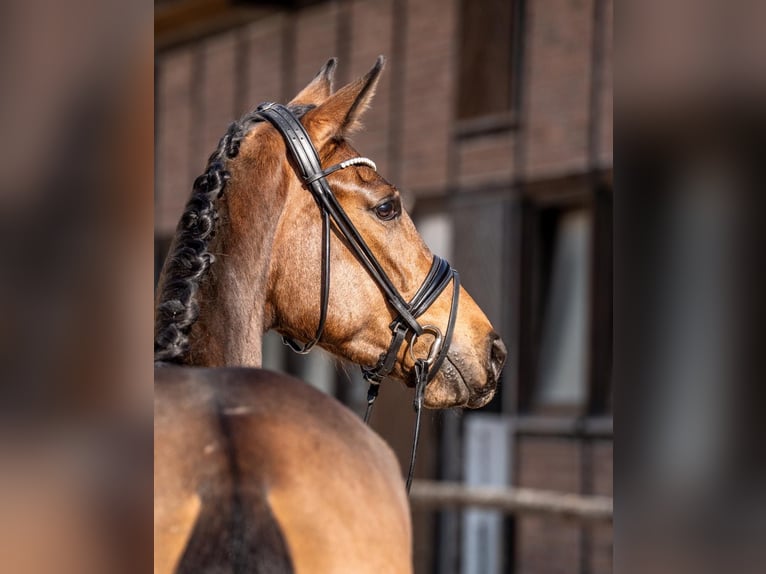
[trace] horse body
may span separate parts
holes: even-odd
[[[399,465],[391,449],[355,415],[332,398],[291,377],[259,369],[210,369],[164,368],[157,371],[155,402],[155,516],[156,550],[162,562],[155,565],[155,572],[324,572],[411,573],[410,516]]]
[[[411,524],[401,469],[389,447],[343,405],[293,378],[260,370],[262,334],[271,328],[296,341],[312,341],[334,354],[362,365],[373,365],[384,355],[392,359],[386,374],[407,382],[418,358],[430,357],[438,339],[411,332],[393,347],[390,326],[400,317],[337,228],[337,221],[325,228],[318,207],[287,152],[284,137],[255,112],[233,124],[210,159],[207,171],[197,179],[158,285],[155,330],[155,392],[155,574],[240,572],[259,573],[407,573],[412,571]],[[355,226],[402,301],[415,299],[435,260],[404,210],[398,190],[381,177],[370,160],[323,175],[351,225]],[[455,331],[442,353],[443,365],[434,368],[422,389],[426,407],[482,406],[492,398],[505,357],[505,348],[482,311],[456,281],[431,297],[417,319],[434,330]],[[334,58],[289,105],[291,115],[303,125],[323,167],[358,157],[346,138],[356,127],[373,94],[382,68],[382,58],[365,76],[333,93]],[[325,278],[329,293],[320,297]]]

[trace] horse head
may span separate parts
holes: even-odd
[[[331,353],[391,377],[410,382],[417,360],[434,359],[424,394],[424,405],[435,409],[458,406],[481,407],[493,397],[506,356],[506,348],[483,312],[463,288],[448,265],[432,255],[405,209],[400,191],[375,170],[374,162],[360,157],[350,141],[373,97],[385,62],[381,57],[367,74],[336,91],[332,90],[336,59],[330,60],[317,75],[280,113],[301,123],[301,128],[286,133],[266,106],[248,116],[232,131],[219,156],[210,159],[226,166],[216,216],[218,232],[206,252],[218,258],[209,267],[212,280],[202,282],[196,300],[198,312],[189,331],[187,356],[191,364],[259,364],[260,354],[251,350],[264,330],[275,329],[299,347],[313,341]],[[290,147],[289,138],[308,136],[323,172],[307,178],[305,164]],[[416,314],[409,304],[421,294],[425,300]],[[330,206],[321,196],[324,188],[332,197]],[[375,262],[369,263],[358,239]],[[395,342],[397,321],[403,334]],[[387,369],[380,367],[386,357]]]

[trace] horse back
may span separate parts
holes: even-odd
[[[259,369],[202,369],[168,368],[157,370],[155,394],[155,537],[158,549],[155,572],[251,572],[262,573],[315,572],[410,572],[411,562],[409,510],[398,463],[388,446],[343,405],[296,379]]]

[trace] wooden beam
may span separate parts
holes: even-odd
[[[509,488],[468,486],[461,483],[417,480],[412,483],[410,499],[413,506],[434,508],[453,507],[473,507],[500,511],[505,514],[527,514],[546,515],[579,522],[598,523],[611,523],[613,519],[613,498],[598,496],[588,496],[524,488]]]

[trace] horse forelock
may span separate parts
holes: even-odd
[[[215,258],[209,249],[218,227],[218,209],[217,200],[224,194],[230,175],[227,169],[228,163],[239,155],[240,144],[256,124],[264,121],[254,110],[232,123],[209,158],[205,172],[195,180],[192,193],[177,226],[173,250],[168,256],[163,269],[163,279],[155,313],[155,366],[189,364],[189,336],[192,326],[199,316],[198,290]],[[310,104],[288,106],[298,118],[316,106]]]

